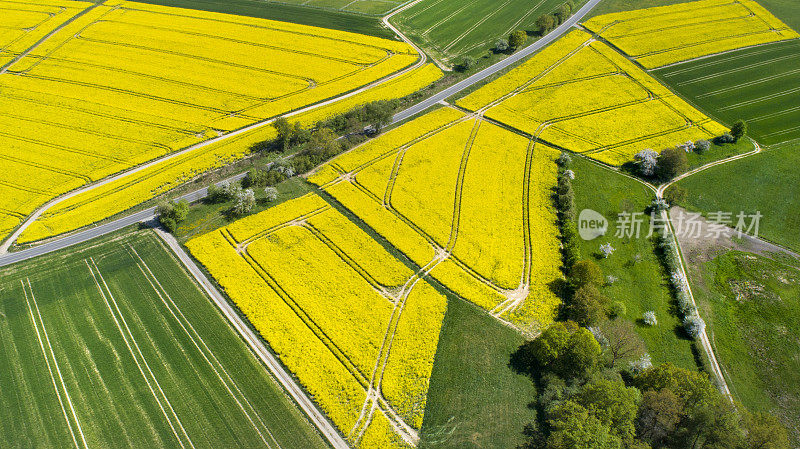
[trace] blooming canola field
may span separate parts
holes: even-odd
[[[417,444],[425,410],[428,386],[447,301],[436,285],[486,310],[497,319],[531,336],[552,322],[560,302],[549,286],[561,277],[556,218],[550,196],[556,180],[555,150],[451,108],[441,108],[392,130],[332,160],[308,178],[326,194],[310,193],[189,241],[186,247],[209,271],[354,447],[404,447]],[[508,171],[496,170],[498,162]]]
[[[754,0],[701,0],[672,5],[608,14],[596,17],[583,24],[586,28],[607,40],[648,69],[659,67],[686,60],[745,47],[796,38],[800,36]]]
[[[0,235],[5,235],[38,206],[65,192],[202,141],[344,93],[372,83],[413,64],[419,56],[405,43],[344,32],[253,18],[111,0],[94,7],[45,40],[0,75],[0,86],[4,99],[0,107],[0,158],[6,168],[0,178]],[[33,39],[0,34],[1,57],[23,51],[21,42]],[[19,11],[0,19],[23,30],[35,25]],[[80,2],[69,2],[70,7],[50,18],[80,11]]]
[[[534,334],[553,320],[560,301],[548,286],[561,276],[555,212],[550,201],[551,188],[556,184],[556,150],[451,108],[441,108],[387,133],[334,159],[309,178],[309,182],[316,184],[451,292],[485,309],[498,318],[526,333]]]
[[[659,150],[691,140],[710,139],[726,131],[725,127],[701,113],[609,46],[592,38],[590,34],[577,30],[571,32],[514,70],[458,101],[458,105],[470,110],[483,112],[486,116],[544,141],[612,165],[621,165],[632,160],[634,153],[647,148]]]
[[[194,256],[201,261],[343,434],[356,447],[408,447],[418,440],[439,332],[446,308],[446,299],[359,227],[315,194],[309,194],[190,241],[187,245]]]

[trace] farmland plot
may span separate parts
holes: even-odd
[[[276,137],[274,127],[269,126],[191,151],[164,163],[155,165],[130,176],[122,178],[73,197],[48,210],[25,230],[16,242],[21,243],[34,241],[71,231],[122,212],[189,181],[194,177],[204,172],[215,169],[247,155],[258,144]],[[396,99],[410,94],[427,86],[441,77],[443,73],[432,64],[427,64],[400,76],[352,96],[307,112],[293,116],[292,120],[308,128],[318,121],[326,119],[372,101]]]
[[[401,6],[411,0],[282,0],[278,1],[268,0],[271,3],[284,3],[301,5],[306,7],[315,8],[330,9],[342,12],[349,12],[372,15],[383,15]]]
[[[796,38],[800,36],[754,0],[701,0],[685,3],[603,15],[591,19],[583,24],[586,28],[604,38],[648,69],[659,67],[677,62],[744,47]]]
[[[0,159],[16,168],[0,174],[0,197],[12,198],[0,210],[3,234],[21,218],[51,198],[79,186],[230,131],[335,96],[373,82],[416,62],[418,55],[404,43],[343,32],[252,18],[126,2],[103,3],[60,30],[0,76],[4,99],[0,109]]]
[[[764,146],[795,145],[800,141],[800,72],[800,40],[791,40],[747,48],[694,61],[687,62],[656,70],[655,74],[661,78],[684,96],[708,112],[731,124],[740,118],[746,120],[749,126],[749,134]]]
[[[4,447],[249,447],[322,448],[326,445],[213,305],[150,232],[132,232],[21,265],[14,265],[0,271],[0,443]]]
[[[202,262],[350,442],[357,447],[405,447],[416,442],[424,411],[428,385],[440,329],[446,307],[446,299],[359,227],[317,195],[309,194],[190,241],[188,246],[193,255]]]
[[[82,11],[92,6],[92,3],[79,1],[43,0],[32,2],[7,1],[3,0],[0,4],[0,68],[12,61],[14,57],[22,53],[39,40],[62,24]]]
[[[526,332],[534,333],[551,322],[559,302],[549,286],[559,277],[560,260],[554,214],[550,202],[550,190],[555,183],[556,173],[554,159],[558,153],[548,147],[452,109],[442,108],[387,133],[368,143],[340,156],[309,178],[417,265],[431,268],[430,275],[453,293],[489,311],[496,317]]]
[[[456,58],[463,55],[479,56],[491,48],[499,38],[506,38],[514,30],[536,30],[535,21],[540,15],[553,12],[565,1],[561,0],[473,0],[469,1],[451,0],[424,0],[394,16],[391,21],[414,41],[427,50],[436,58],[453,65],[462,62]]]
[[[621,165],[631,160],[638,151],[648,148],[659,150],[691,140],[709,139],[727,130],[689,105],[613,49],[582,31],[573,31],[509,73],[458,101],[458,105],[470,110],[483,112],[485,116],[513,127],[536,138],[612,165]]]

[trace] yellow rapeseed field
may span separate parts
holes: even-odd
[[[546,287],[559,278],[560,254],[558,247],[556,216],[550,201],[550,192],[556,181],[555,151],[541,144],[534,148],[529,139],[449,108],[442,108],[416,119],[334,159],[308,180],[318,185],[419,267],[431,270],[430,275],[455,294],[489,311],[495,312],[523,330],[538,329],[552,322],[559,299]]]
[[[575,30],[509,73],[458,101],[460,106],[477,111],[484,111],[487,116],[542,140],[613,165],[621,165],[631,160],[638,151],[649,148],[659,150],[692,140],[708,139],[724,133],[725,128],[695,109],[605,43],[592,39],[588,33]]]
[[[583,24],[586,28],[600,35],[629,55],[646,68],[654,68],[698,57],[748,46],[800,37],[797,33],[779,20],[754,0],[701,0],[691,2],[604,15],[593,18]]]
[[[418,58],[413,48],[401,42],[350,33],[262,19],[121,1],[96,6],[44,41],[0,76],[4,100],[0,110],[0,158],[25,166],[19,171],[7,172],[0,179],[0,197],[7,198],[0,208],[0,232],[5,233],[44,202],[75,188],[233,130],[337,96],[375,82],[414,63]],[[81,227],[125,210],[198,174],[244,156],[250,150],[245,144],[271,137],[266,129],[170,161],[142,172],[143,176],[112,183],[95,192],[79,196],[49,213],[21,241],[32,241]],[[44,0],[33,5],[6,1],[11,13],[0,16],[0,58],[13,57],[91,3]],[[425,66],[391,82],[387,87],[357,95],[305,118],[314,121],[374,99],[393,98],[415,91],[442,75],[435,67]],[[24,30],[24,36],[14,36],[14,30]]]
[[[440,329],[446,309],[446,299],[428,283],[415,277],[413,272],[358,226],[315,194],[308,194],[194,239],[186,244],[191,252],[209,271],[341,431],[357,447],[382,447],[395,448],[408,447],[394,429],[401,424],[420,429]],[[381,392],[386,401],[374,409],[366,394],[370,387]]]

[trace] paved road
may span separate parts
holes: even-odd
[[[348,449],[349,446],[339,433],[297,384],[290,375],[254,332],[242,319],[219,291],[214,286],[197,266],[172,235],[156,227],[156,232],[171,249],[207,294],[214,301],[225,316],[250,347],[256,355],[270,371],[276,379],[292,397],[332,446],[337,449]]]
[[[582,20],[585,15],[591,11],[601,0],[591,0],[566,21],[554,30],[534,43],[491,66],[465,79],[413,106],[395,115],[392,121],[396,122],[404,120],[428,109],[438,103],[468,88],[492,75],[509,67],[545,47],[559,38],[575,25]]]
[[[432,107],[441,101],[457,93],[462,91],[496,73],[507,68],[548,45],[559,38],[582,19],[589,12],[602,0],[591,0],[563,24],[536,42],[503,60],[463,80],[425,100],[395,115],[392,123],[396,123],[420,113]],[[46,243],[24,250],[0,255],[0,267],[32,258],[72,246],[110,233],[139,222],[152,220],[155,212],[154,207],[146,210]],[[204,188],[181,197],[191,202],[205,197],[206,189]],[[241,179],[245,174],[241,174],[229,179],[236,180]],[[263,122],[253,126],[264,126]],[[11,238],[8,242],[15,240]]]

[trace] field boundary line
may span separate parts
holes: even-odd
[[[126,335],[119,323],[119,320],[113,310],[108,300],[108,297],[114,302],[114,305],[120,315],[120,319],[124,322],[121,312],[94,260],[91,257],[92,264],[90,265],[88,260],[84,260],[107,307],[129,351],[153,396],[163,413],[178,442],[182,448],[186,447],[182,439],[175,428],[173,422],[155,391],[149,379],[142,368],[142,365],[136,356]],[[142,362],[145,366],[157,388],[163,397],[164,401],[178,422],[177,423],[186,438],[193,449],[194,445],[180,422],[175,412],[157,381],[142,353],[135,341],[132,334],[130,334],[131,340],[136,347]],[[109,296],[106,295],[97,279],[98,275],[99,276]],[[130,333],[130,330],[125,322],[126,330]],[[97,269],[97,276],[94,274]]]
[[[28,297],[27,291],[25,288],[25,282],[20,279],[31,319],[35,329],[37,338],[45,360],[53,385],[55,391],[65,419],[74,444],[78,449],[80,446],[74,432],[71,421],[68,416],[64,403],[51,367],[50,362],[39,331],[39,326],[36,322]],[[82,431],[80,433],[84,448],[87,448]],[[66,389],[63,383],[63,377],[59,374],[64,392],[67,395]],[[74,413],[74,409],[70,406],[73,412],[73,416],[76,420],[76,424],[80,425]],[[41,321],[41,316],[37,307],[37,313]],[[57,362],[54,357],[53,363],[57,366]],[[30,282],[27,278],[29,289],[30,287]],[[33,294],[31,289],[31,296]],[[51,353],[52,355],[52,346],[51,348]]]
[[[292,117],[327,106],[352,97],[389,82],[423,66],[427,60],[427,55],[409,39],[392,25],[388,23],[388,17],[402,10],[402,8],[384,18],[383,22],[417,52],[418,58],[417,62],[394,73],[383,77],[368,84],[334,97],[254,123],[214,138],[203,141],[180,150],[142,164],[129,170],[108,177],[54,198],[37,209],[10,235],[0,245],[0,255],[7,253],[10,247],[24,231],[46,211],[58,204],[78,195],[127,177],[187,154],[214,144],[227,141],[233,138],[259,129],[271,124],[277,119],[283,117]],[[405,5],[409,6],[420,0]],[[100,5],[96,3],[93,7]]]
[[[1,67],[0,68],[0,75],[5,74],[9,68],[28,55],[36,49],[40,45],[46,41],[51,37],[76,20],[104,3],[100,2],[97,2],[74,15],[62,23],[57,27],[44,36],[27,49],[18,55],[13,59]]]
[[[242,319],[219,291],[184,250],[173,236],[160,228],[155,228],[156,234],[166,245],[183,266],[187,273],[191,275],[200,287],[216,305],[229,322],[267,369],[299,406],[321,433],[335,449],[351,449],[337,430],[287,371],[267,348],[265,344],[256,334]]]
[[[191,323],[185,316],[147,264],[129,242],[128,244],[129,254],[137,258],[136,264],[148,282],[172,316],[188,336],[203,358],[209,365],[258,433],[262,440],[268,448],[272,447],[254,421],[250,414],[241,403],[228,384],[229,382],[249,407],[274,443],[280,448],[280,445],[255,409],[219,360],[210,349]],[[228,379],[227,383],[206,354],[206,351]],[[168,298],[171,308],[164,297]],[[191,334],[186,326],[192,330]],[[201,347],[201,343],[205,351]]]

